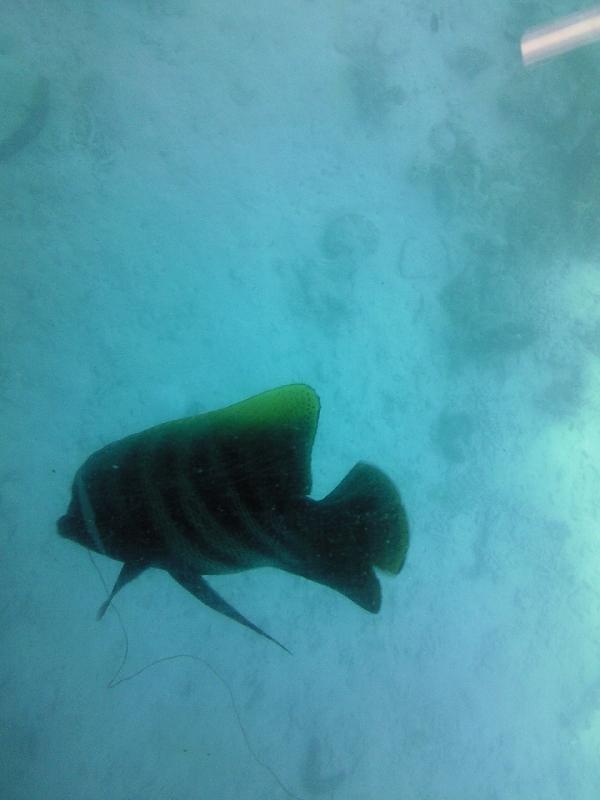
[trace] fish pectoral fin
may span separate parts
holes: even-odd
[[[168,569],[171,576],[182,586],[203,603],[214,610],[245,626],[273,642],[287,652],[292,654],[286,647],[247,619],[221,597],[201,576],[177,569]]]
[[[147,565],[141,562],[127,562],[124,563],[111,592],[109,596],[106,600],[100,607],[97,613],[97,620],[100,620],[104,615],[114,597],[125,585],[133,580],[143,572]]]

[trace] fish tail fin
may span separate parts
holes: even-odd
[[[375,613],[380,609],[381,591],[373,566],[392,574],[399,573],[405,561],[409,540],[408,520],[399,494],[391,480],[379,468],[359,462],[329,495],[315,504],[319,510],[319,559],[326,565],[327,579],[321,581],[341,592],[365,609]]]

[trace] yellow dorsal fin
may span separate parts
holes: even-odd
[[[311,485],[310,459],[318,422],[320,403],[316,392],[306,384],[292,384],[273,389],[221,409],[163,424],[137,435],[145,437],[176,438],[190,446],[201,449],[207,446],[208,440],[235,451],[236,471],[252,471],[257,477],[261,476],[272,485],[274,480],[282,494],[301,496],[310,493]]]

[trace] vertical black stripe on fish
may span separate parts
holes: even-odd
[[[249,566],[248,551],[235,535],[235,530],[232,526],[231,509],[227,501],[227,478],[210,471],[206,457],[199,458],[189,446],[185,453],[185,458],[180,460],[178,477],[181,503],[187,507],[191,516],[197,521],[196,527],[197,535],[206,551],[214,560],[219,561],[228,569],[235,569]]]
[[[220,479],[226,491],[225,503],[231,535],[249,552],[253,553],[264,563],[276,565],[289,562],[289,551],[281,509],[281,498],[269,460],[261,451],[262,441],[251,436],[244,439],[241,447],[238,440],[220,442],[214,449],[212,459],[212,472],[220,474]]]
[[[80,512],[84,523],[86,532],[89,539],[93,544],[97,552],[106,555],[106,548],[96,522],[95,512],[91,503],[89,496],[81,470],[78,470],[75,479],[76,494],[78,499]]]
[[[81,471],[87,489],[90,502],[94,509],[95,513],[96,524],[107,550],[112,553],[116,542],[122,543],[123,523],[127,518],[127,509],[123,508],[123,500],[121,495],[120,478],[116,468],[113,464],[114,459],[110,458],[111,453],[108,447],[91,456],[84,465]]]
[[[176,547],[186,552],[191,559],[201,557],[211,571],[231,570],[239,568],[240,564],[231,552],[226,538],[220,526],[187,476],[190,469],[190,449],[186,442],[177,437],[162,440],[152,454],[152,470],[164,513],[168,518],[171,525],[169,532]]]
[[[250,442],[246,442],[246,450],[255,455],[236,465],[236,477],[234,483],[237,490],[237,501],[242,515],[251,521],[249,533],[253,536],[256,547],[260,547],[265,553],[278,560],[287,554],[289,547],[287,529],[283,522],[285,505],[291,500],[283,492],[281,485],[290,486],[284,475],[277,474],[274,469],[275,462],[279,470],[281,458],[273,459],[270,455],[273,445],[270,441],[265,449],[263,436],[250,436]]]
[[[103,526],[107,531],[106,536],[112,536],[120,542],[122,553],[136,559],[142,551],[150,559],[161,551],[161,537],[157,535],[147,489],[144,482],[144,465],[146,458],[146,444],[142,438],[132,437],[113,449],[109,448],[103,461],[105,494],[106,502],[104,512]]]
[[[211,473],[205,456],[201,457],[188,445],[180,456],[177,476],[180,502],[189,517],[194,520],[194,541],[206,557],[210,559],[215,567],[221,566],[224,570],[231,571],[247,566],[247,553],[239,548],[231,534],[228,517],[223,506],[223,486],[219,476]]]
[[[164,549],[169,549],[171,536],[179,533],[177,520],[173,518],[164,501],[164,495],[172,479],[172,466],[173,458],[164,435],[144,436],[140,441],[141,446],[138,452],[138,474],[143,502],[154,534],[163,544]]]
[[[264,525],[256,518],[235,489],[229,487],[227,499],[234,516],[233,520],[232,531],[235,537],[246,551],[255,554],[255,563],[257,557],[265,563],[276,564],[279,557],[278,550],[274,547],[272,538],[268,535]]]
[[[273,553],[272,543],[264,534],[264,529],[256,517],[262,515],[256,513],[270,508],[266,503],[262,509],[257,499],[258,494],[252,484],[253,466],[252,461],[242,456],[250,449],[245,446],[241,454],[237,439],[229,443],[225,440],[219,440],[203,451],[204,465],[200,467],[200,460],[196,460],[195,471],[200,470],[207,481],[220,488],[213,494],[211,507],[221,526],[226,529],[231,545],[240,555],[245,553],[250,562],[256,565],[272,561]]]
[[[201,449],[188,448],[185,461],[181,465],[181,476],[182,496],[191,505],[195,503],[199,510],[197,514],[201,521],[201,536],[203,544],[212,552],[221,554],[223,559],[232,563],[238,563],[241,556],[239,542],[235,534],[235,519],[232,515],[232,509],[227,497],[227,489],[229,480],[227,467],[223,464],[216,444],[208,436]]]
[[[307,554],[307,539],[302,536],[302,532],[298,527],[294,515],[290,513],[292,504],[283,507],[271,506],[268,513],[263,515],[263,522],[258,524],[262,539],[264,549],[272,555],[275,565],[296,570],[305,561]]]

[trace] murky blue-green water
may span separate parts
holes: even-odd
[[[2,0],[0,44],[0,503],[1,526],[0,795],[7,800],[257,800],[292,797],[332,800],[596,800],[600,791],[600,434],[600,43],[526,69],[518,45],[525,30],[579,9],[564,2],[416,2],[120,0]],[[324,497],[359,460],[378,465],[402,494],[412,529],[407,563],[397,577],[381,576],[383,608],[373,616],[326,587],[270,568],[211,578],[211,585],[242,613],[290,648],[292,656],[202,605],[161,570],[148,570],[122,592],[100,623],[95,616],[121,565],[58,536],[55,521],[65,512],[75,471],[88,455],[107,443],[166,420],[213,410],[279,385],[301,382],[314,387],[322,403],[313,456],[313,497]]]

